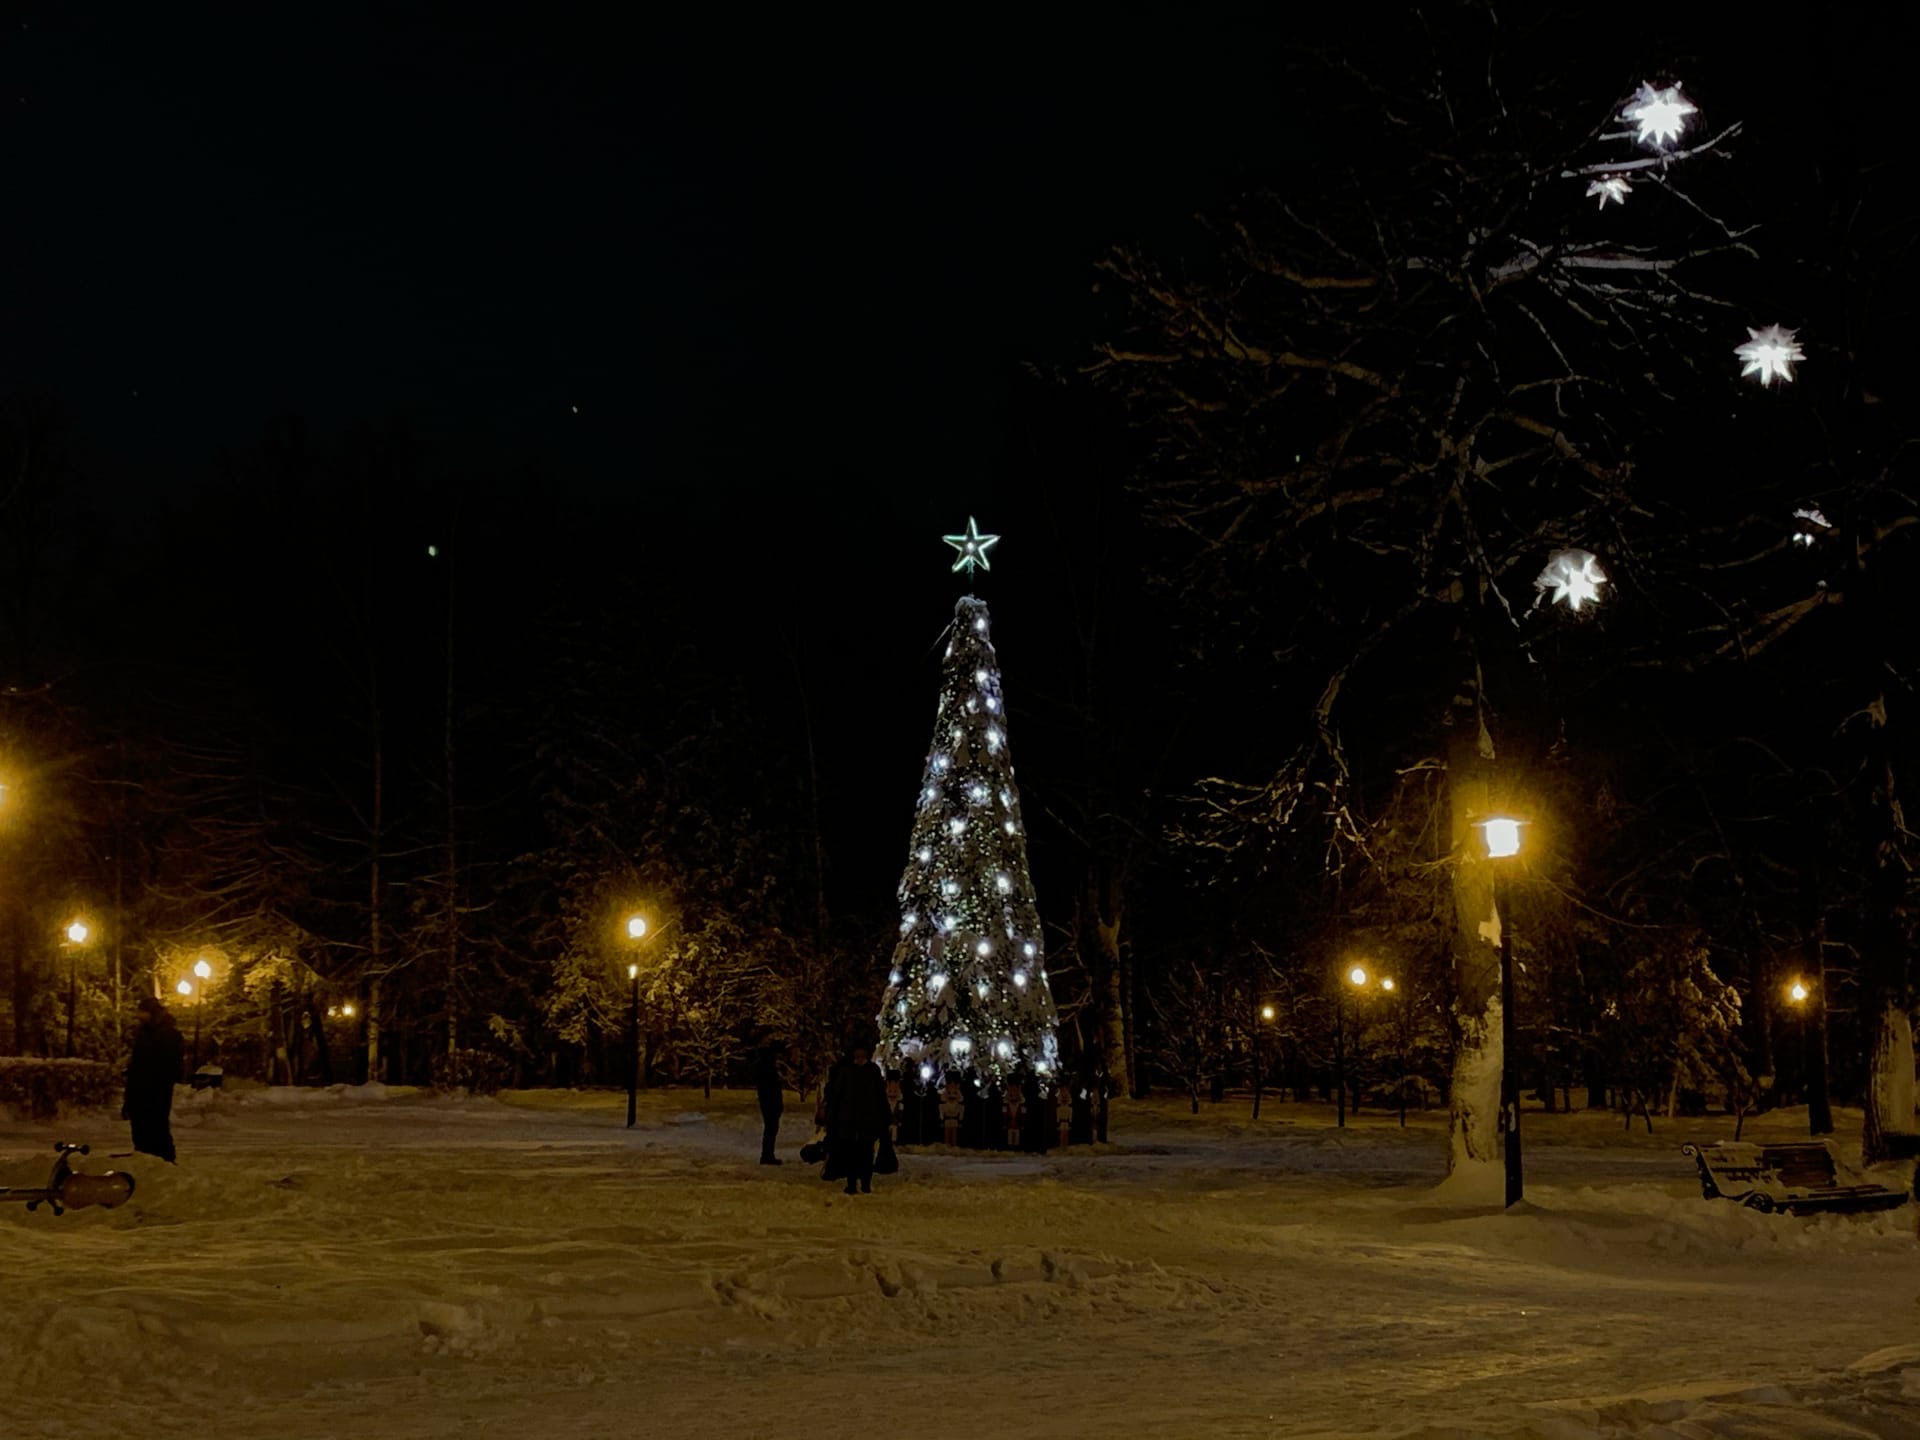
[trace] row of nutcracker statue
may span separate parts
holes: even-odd
[[[1072,1080],[1058,1082],[1042,1092],[1038,1077],[1029,1072],[1000,1082],[971,1071],[923,1083],[914,1072],[889,1071],[886,1088],[896,1144],[929,1144],[1033,1151],[1107,1141],[1108,1102],[1113,1092],[1103,1069],[1096,1069]]]

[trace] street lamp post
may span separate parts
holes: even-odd
[[[1402,1129],[1406,1126],[1407,1102],[1408,1026],[1406,1022],[1409,1011],[1409,993],[1399,988],[1393,977],[1383,977],[1380,982],[1382,990],[1390,994],[1399,991],[1402,1013],[1398,1039],[1398,1077],[1399,1123]]]
[[[637,1121],[637,1097],[643,1063],[639,1019],[640,994],[639,979],[640,966],[635,962],[628,965],[630,988],[629,1030],[632,1050],[628,1081],[627,1129],[635,1128]],[[648,928],[647,919],[637,914],[629,917],[626,923],[628,939],[637,946],[644,938]]]
[[[1500,1124],[1504,1138],[1505,1203],[1509,1208],[1522,1198],[1523,1190],[1517,1067],[1515,1063],[1516,1029],[1514,997],[1512,933],[1509,892],[1505,866],[1496,865],[1493,884],[1495,916],[1498,929],[1501,999]],[[1521,852],[1521,821],[1508,817],[1492,817],[1479,823],[1489,860],[1498,861],[1515,857]]]
[[[69,945],[69,984],[67,993],[65,1038],[64,1053],[66,1058],[74,1058],[75,1016],[77,1004],[77,967],[79,950],[89,938],[90,930],[83,920],[76,919],[67,927],[65,932]]]
[[[1265,1040],[1265,1027],[1275,1019],[1275,1007],[1270,1003],[1263,1003],[1258,1007],[1256,1024],[1254,1028],[1252,1047],[1252,1075],[1254,1090],[1252,1118],[1257,1120],[1260,1114],[1263,1091],[1263,1081],[1261,1065],[1261,1054]]]
[[[1344,1129],[1346,1116],[1345,994],[1343,988],[1336,996],[1336,1080],[1337,1126]],[[1345,973],[1344,980],[1358,991],[1368,983],[1368,973],[1363,966],[1354,965]]]
[[[193,972],[201,983],[196,987],[192,987],[195,996],[194,1013],[194,1027],[190,1071],[198,1073],[199,1059],[202,1015],[207,984],[212,975],[212,966],[203,956],[194,965]]]
[[[1787,997],[1799,1018],[1804,1083],[1809,1114],[1809,1133],[1816,1136],[1832,1133],[1833,1129],[1826,1071],[1827,1065],[1824,1002],[1824,995],[1797,976],[1787,987]]]

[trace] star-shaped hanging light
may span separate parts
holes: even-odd
[[[976,565],[984,571],[991,568],[987,552],[999,539],[999,535],[983,535],[978,531],[976,521],[970,515],[965,533],[943,536],[943,541],[959,552],[951,570],[956,573],[964,570],[971,574]]]
[[[1631,184],[1625,175],[1609,175],[1592,180],[1587,188],[1586,196],[1598,196],[1598,208],[1604,210],[1609,202],[1622,205],[1631,193]]]
[[[1798,332],[1775,324],[1758,330],[1749,328],[1750,340],[1736,347],[1736,356],[1746,362],[1741,374],[1747,376],[1757,375],[1762,386],[1770,385],[1775,378],[1788,382],[1793,382],[1792,363],[1804,360],[1805,356],[1795,337]]]
[[[1637,126],[1636,139],[1657,149],[1677,139],[1689,115],[1697,114],[1697,107],[1683,97],[1678,82],[1659,90],[1644,81],[1629,104],[1621,113],[1621,119]]]
[[[1592,553],[1581,549],[1571,548],[1554,552],[1535,582],[1536,589],[1543,597],[1550,589],[1552,602],[1566,604],[1571,611],[1578,612],[1586,603],[1599,601],[1599,587],[1607,582],[1607,576]]]

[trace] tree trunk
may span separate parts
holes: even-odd
[[[446,822],[445,837],[446,968],[447,1050],[450,1055],[459,1049],[459,930],[457,816],[455,782],[456,699],[454,661],[455,623],[454,548],[450,543],[447,553],[448,576],[445,651],[445,719],[443,755]]]
[[[1805,1006],[1811,1013],[1803,1017],[1804,1058],[1810,1136],[1830,1135],[1834,1129],[1829,1098],[1825,955],[1826,928],[1824,910],[1817,910],[1805,936],[1806,956],[1811,975],[1812,993]]]
[[[1494,903],[1494,876],[1490,863],[1480,857],[1473,821],[1492,812],[1491,778],[1492,744],[1472,706],[1464,706],[1449,737],[1447,786],[1448,790],[1454,912],[1450,951],[1454,990],[1453,1017],[1455,1047],[1450,1094],[1449,1176],[1459,1175],[1474,1167],[1504,1167],[1504,1139],[1500,1128],[1501,1036],[1499,941],[1504,920]],[[1484,1176],[1502,1172],[1481,1170]]]
[[[1108,1075],[1131,1088],[1132,1060],[1126,1002],[1125,967],[1120,942],[1123,913],[1123,886],[1118,877],[1109,875],[1104,882],[1090,875],[1086,896],[1086,914],[1092,929],[1099,965],[1095,989],[1102,999],[1100,1023]]]
[[[1903,1006],[1889,999],[1882,1008],[1871,1058],[1863,1134],[1863,1158],[1867,1164],[1877,1164],[1891,1158],[1887,1136],[1911,1133],[1914,1128],[1915,1086],[1913,1035],[1910,1015]]]

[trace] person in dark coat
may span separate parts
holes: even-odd
[[[764,1165],[778,1165],[784,1162],[774,1153],[784,1107],[783,1084],[778,1063],[786,1047],[783,1041],[769,1038],[763,1041],[755,1055],[755,1078],[758,1103],[763,1122],[763,1132],[760,1163]]]
[[[173,1017],[159,998],[145,995],[137,1003],[142,1018],[134,1036],[127,1072],[123,1115],[130,1123],[134,1150],[174,1162],[177,1156],[170,1128],[170,1111],[183,1064],[185,1044]]]
[[[887,1134],[889,1114],[884,1075],[864,1045],[856,1045],[834,1070],[827,1083],[825,1107],[829,1149],[839,1159],[836,1168],[846,1176],[845,1194],[870,1193],[876,1143]]]

